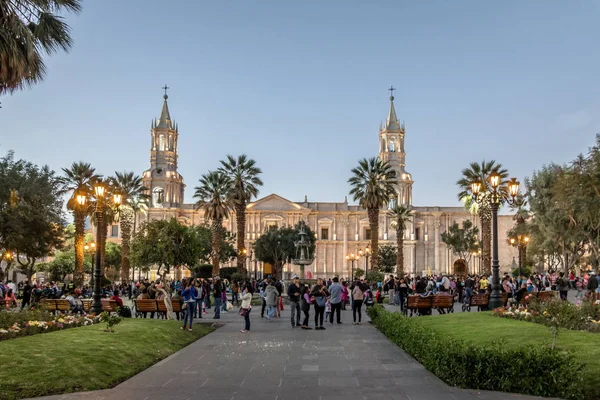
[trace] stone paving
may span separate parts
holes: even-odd
[[[156,399],[291,400],[302,399],[335,400],[425,400],[434,399],[469,400],[532,399],[532,397],[501,393],[469,391],[449,387],[386,338],[363,318],[363,325],[352,325],[351,311],[342,311],[342,325],[327,325],[324,331],[308,331],[290,327],[288,306],[280,318],[270,323],[260,317],[259,307],[255,307],[251,314],[252,327],[249,334],[240,333],[244,320],[234,312],[222,315],[223,327],[112,389],[102,391],[46,397],[46,399],[113,399],[152,400]]]

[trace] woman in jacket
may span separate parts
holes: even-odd
[[[313,329],[308,326],[309,321],[310,301],[310,289],[308,285],[305,285],[302,290],[301,295],[301,309],[304,315],[304,319],[301,328],[307,330]]]
[[[276,287],[273,284],[272,280],[268,279],[268,284],[265,289],[265,301],[268,308],[267,315],[267,322],[271,322],[276,312],[276,305],[278,294]]]
[[[249,317],[251,309],[252,292],[252,288],[250,284],[247,284],[242,293],[241,300],[242,300],[241,305],[241,310],[245,310],[244,313],[245,327],[240,331],[243,333],[248,333],[250,329],[250,317]]]
[[[196,290],[193,284],[193,280],[189,279],[185,284],[185,288],[182,293],[183,301],[185,305],[184,324],[180,329],[184,330],[186,329],[188,318],[189,320],[189,326],[188,330],[192,332],[192,326],[194,310],[194,307],[196,303]]]
[[[323,325],[324,315],[327,298],[329,295],[329,293],[325,287],[321,278],[319,278],[316,285],[312,288],[311,295],[315,297],[314,310],[315,308],[315,330],[323,330],[327,329]]]
[[[360,282],[356,282],[353,286],[352,292],[353,302],[353,323],[354,325],[358,324],[359,326],[361,323],[362,315],[361,311],[364,298],[364,292],[362,286]],[[358,323],[356,317],[358,311]]]

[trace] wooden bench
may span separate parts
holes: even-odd
[[[160,315],[164,318],[166,317],[167,309],[164,299],[159,299],[157,300],[156,301],[157,305],[157,309]],[[171,299],[172,306],[172,310],[174,313],[181,312],[181,305],[179,301],[179,299],[174,299],[176,300]]]
[[[101,299],[102,309],[102,311],[105,311],[109,313],[115,312],[116,313],[118,309],[118,306],[115,300],[103,299]]]
[[[470,312],[472,307],[478,307],[478,311],[488,308],[489,298],[489,294],[485,293],[486,294],[473,294],[469,299],[469,303],[463,304],[462,308],[463,312],[466,311]]]
[[[522,305],[527,305],[531,299],[531,298],[535,298],[539,301],[542,302],[546,302],[550,301],[555,297],[556,293],[555,291],[540,291],[536,292],[531,292],[524,295],[521,301]]]
[[[56,313],[61,312],[71,312],[71,304],[68,300],[64,299],[43,299],[39,302],[46,307],[48,311]]]
[[[432,308],[436,309],[439,314],[444,314],[453,312],[454,297],[450,295],[434,295],[432,302]]]
[[[156,300],[152,299],[139,299],[134,301],[135,309],[135,313],[136,317],[141,317],[143,313],[145,315],[149,312],[153,313],[158,311],[157,304]]]
[[[413,295],[408,297],[407,310],[411,312],[411,317],[415,311],[420,315],[427,315],[431,313],[433,301],[434,296],[428,296],[424,297],[420,295]]]
[[[52,312],[56,312],[56,301],[53,299],[41,299],[40,302],[40,304],[44,306],[48,311]]]

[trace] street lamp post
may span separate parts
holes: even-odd
[[[351,261],[351,280],[354,281],[354,262],[359,260],[361,255],[352,253],[348,255],[346,255],[346,259],[347,261]]]
[[[482,182],[476,181],[472,183],[471,188],[473,196],[473,200],[480,204],[484,204],[489,201],[492,212],[492,281],[491,288],[492,290],[489,302],[489,306],[492,310],[503,306],[502,298],[500,288],[498,249],[498,211],[500,204],[505,202],[510,205],[515,204],[515,198],[518,193],[519,183],[516,178],[512,178],[508,183],[508,190],[510,197],[505,194],[502,190],[499,190],[501,183],[501,178],[500,174],[496,172],[492,172],[489,178],[491,190],[486,193],[481,192],[482,186]]]
[[[523,251],[529,243],[530,237],[523,235],[517,235],[517,238],[511,238],[510,241],[511,245],[517,246],[518,252],[518,271],[519,277],[519,281],[522,273],[523,255]]]
[[[371,250],[369,245],[368,244],[364,250],[364,252],[361,248],[358,253],[359,253],[359,257],[365,257],[365,275],[367,274],[368,270],[368,265],[370,253]]]
[[[93,291],[93,301],[89,311],[97,315],[102,312],[101,293],[101,246],[97,245],[95,249],[95,265],[93,269],[94,274]],[[94,190],[96,197],[95,211],[96,223],[96,244],[102,244],[101,230],[104,210],[107,205],[105,199],[105,186],[99,183],[94,186]],[[77,202],[82,206],[86,203],[86,196],[79,193],[76,197]],[[119,194],[113,194],[113,203],[118,206],[122,200],[122,196]]]

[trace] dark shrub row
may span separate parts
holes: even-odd
[[[584,367],[569,353],[544,346],[516,348],[510,348],[501,341],[490,346],[475,345],[438,334],[419,325],[418,319],[406,317],[401,314],[388,312],[379,305],[368,310],[369,314],[376,327],[392,341],[403,349],[441,379],[450,385],[463,388],[509,392],[548,397],[559,397],[565,399],[598,399],[598,388],[588,388],[584,382]]]

